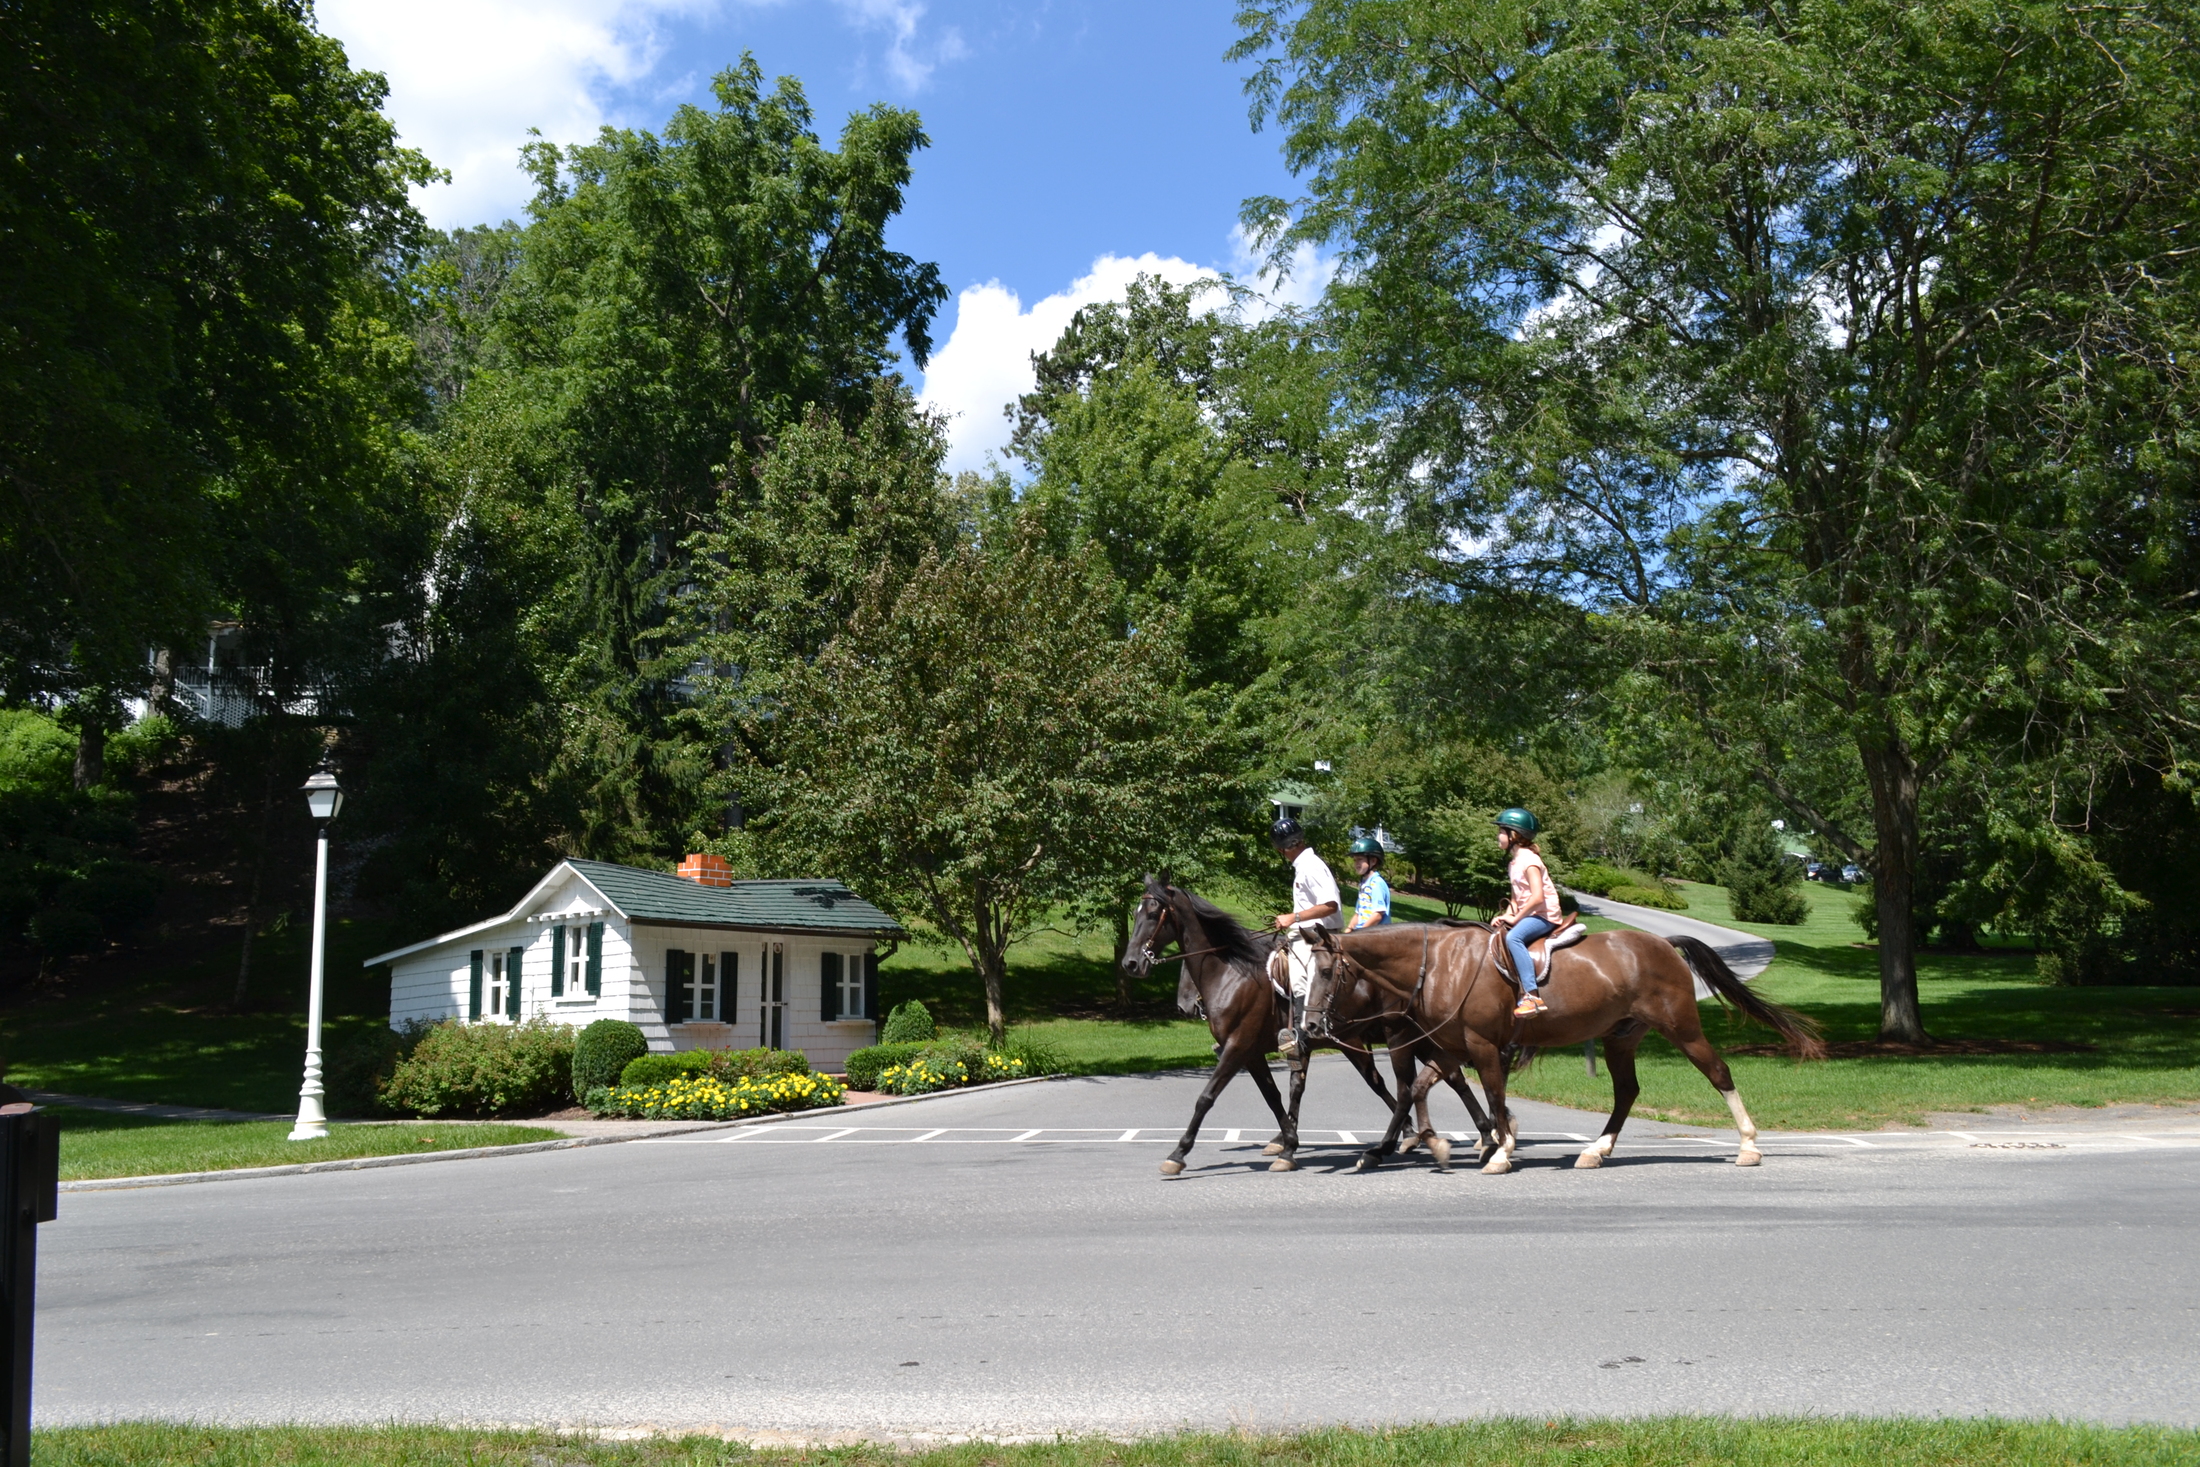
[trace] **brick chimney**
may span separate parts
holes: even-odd
[[[733,880],[730,866],[721,856],[705,853],[689,854],[677,870],[679,876],[705,886],[730,887]]]

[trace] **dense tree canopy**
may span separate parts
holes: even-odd
[[[1307,199],[1247,206],[1277,242],[1342,241],[1350,264],[1331,309],[1405,484],[1477,545],[1474,572],[1596,608],[1603,635],[1659,680],[1666,717],[1695,721],[1719,757],[1873,869],[1888,1037],[1921,1040],[1912,952],[1922,793],[1973,740],[1993,739],[2025,759],[2107,749],[2178,768],[2192,727],[2189,686],[2167,671],[2190,646],[2188,449],[2196,72],[2187,14],[2168,6],[2078,7],[1999,0],[1707,5],[1656,15],[1605,0],[1547,6],[1319,0],[1247,6],[1243,55],[1264,57],[1255,94],[1287,127],[1286,157],[1311,175]],[[1854,825],[1791,749],[1836,730],[1851,744],[1869,815]]]

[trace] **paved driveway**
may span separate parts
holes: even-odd
[[[1271,1176],[1255,1153],[1269,1126],[1244,1081],[1215,1109],[1213,1137],[1180,1180],[1156,1170],[1201,1080],[1181,1075],[1052,1082],[772,1127],[493,1160],[64,1197],[60,1220],[43,1228],[36,1412],[42,1424],[145,1416],[241,1421],[434,1419],[893,1433],[1027,1433],[1441,1418],[1503,1412],[1913,1412],[2200,1421],[2200,1127],[2193,1116],[2046,1129],[1767,1138],[1762,1169],[1735,1169],[1719,1133],[1638,1122],[1601,1172],[1565,1167],[1595,1118],[1525,1104],[1525,1169],[1502,1179],[1411,1164],[1351,1176],[1352,1150],[1383,1118],[1346,1068],[1321,1062],[1309,1094],[1310,1166]]]

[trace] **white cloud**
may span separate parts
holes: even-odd
[[[587,140],[606,122],[619,122],[604,98],[607,90],[647,79],[665,53],[659,25],[671,16],[716,10],[715,0],[321,0],[315,9],[321,30],[341,40],[353,66],[383,72],[391,83],[387,109],[403,139],[452,175],[452,184],[431,186],[416,201],[433,223],[446,227],[514,216],[530,190],[518,168],[518,151],[533,126],[560,143]]]
[[[902,88],[913,92],[923,89],[940,63],[956,60],[968,54],[957,28],[946,27],[925,47],[918,43],[918,27],[928,7],[917,0],[837,0],[842,10],[860,31],[883,32],[889,40],[884,62],[888,73]]]
[[[1232,273],[1241,283],[1250,285],[1258,294],[1244,308],[1247,319],[1263,320],[1287,308],[1309,308],[1318,303],[1338,272],[1341,261],[1337,255],[1323,255],[1307,242],[1295,246],[1281,270],[1271,271],[1266,255],[1256,252],[1242,224],[1233,227],[1231,238]]]
[[[995,281],[965,289],[958,297],[953,331],[929,360],[920,397],[926,406],[950,414],[948,470],[977,470],[1006,447],[1010,430],[1003,409],[1036,383],[1029,356],[1053,346],[1078,308],[1088,304],[1121,299],[1139,274],[1155,275],[1179,285],[1202,279],[1219,279],[1215,271],[1149,252],[1136,257],[1103,255],[1068,290],[1044,297],[1025,310],[1017,292]]]

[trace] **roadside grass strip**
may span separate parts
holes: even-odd
[[[893,1442],[756,1446],[709,1436],[613,1438],[533,1431],[432,1427],[205,1427],[179,1424],[129,1423],[37,1431],[31,1449],[37,1467],[478,1467],[709,1467],[729,1463],[808,1462],[883,1467],[1448,1467],[1464,1462],[1541,1467],[1782,1467],[1956,1467],[1960,1464],[2056,1463],[2064,1467],[2178,1467],[2200,1459],[2200,1431],[2152,1426],[2105,1426],[2049,1421],[1664,1417],[1623,1420],[1532,1417],[1368,1431],[1329,1429],[1289,1435],[1189,1434],[1134,1439],[1080,1438],[1018,1443],[979,1440],[928,1448]]]
[[[287,1139],[292,1122],[177,1121],[53,1106],[61,1128],[60,1179],[66,1181],[216,1171],[512,1145],[561,1139],[562,1133],[542,1128],[492,1123],[388,1124],[335,1124],[325,1139],[294,1142]]]

